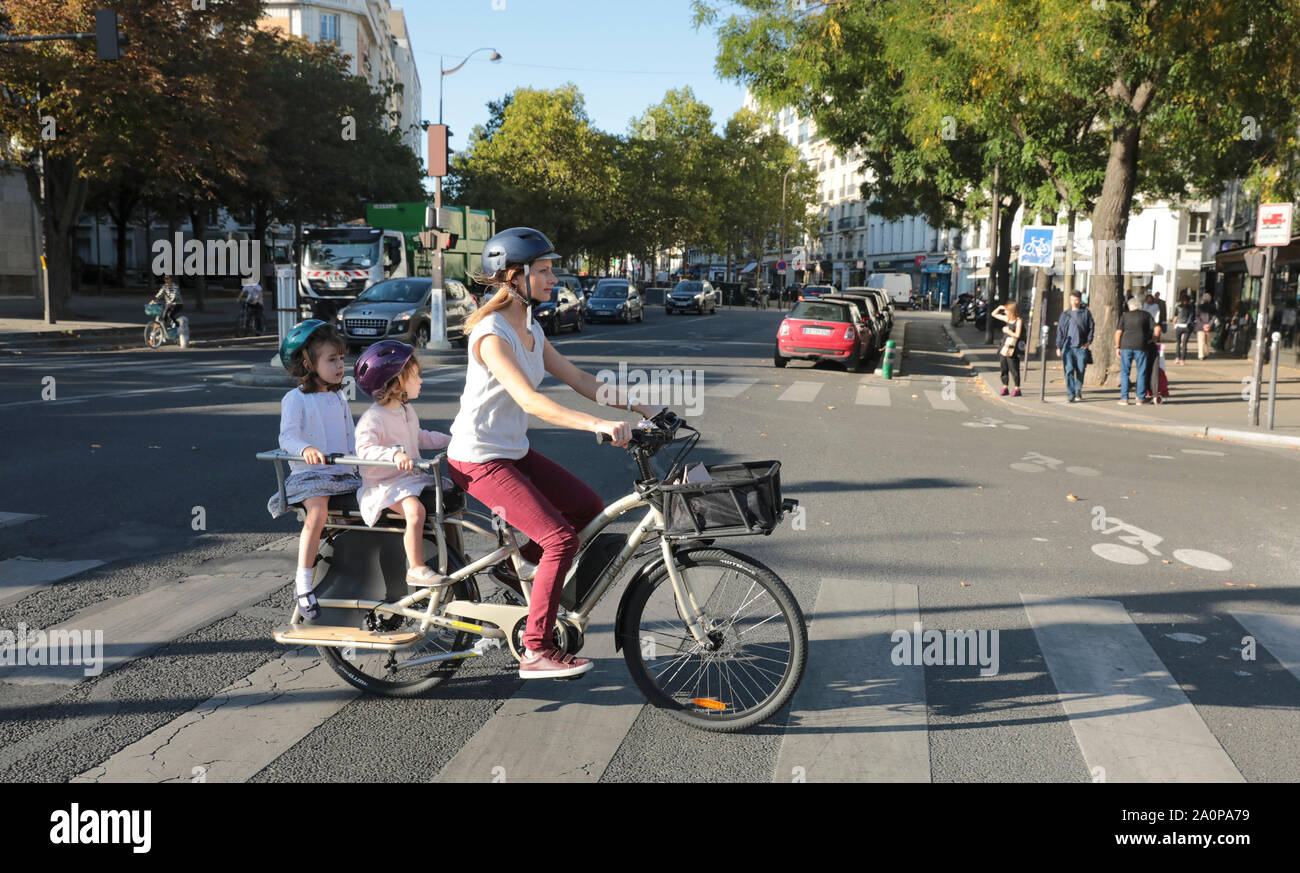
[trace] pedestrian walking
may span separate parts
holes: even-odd
[[[1147,372],[1147,350],[1160,333],[1149,313],[1143,310],[1141,301],[1135,296],[1128,301],[1128,310],[1120,317],[1114,339],[1116,351],[1121,355],[1121,396],[1118,402],[1122,405],[1130,405],[1130,367],[1136,364],[1136,374],[1132,384],[1135,397],[1145,404],[1144,376]]]
[[[1091,355],[1090,347],[1094,338],[1095,324],[1090,311],[1082,307],[1082,295],[1074,291],[1070,296],[1070,309],[1063,313],[1058,324],[1057,337],[1057,353],[1062,358],[1070,403],[1082,401],[1082,387],[1085,371]]]
[[[1154,338],[1147,346],[1147,365],[1143,376],[1145,388],[1145,399],[1154,399],[1159,403],[1159,396],[1157,378],[1157,362],[1159,355],[1159,349],[1156,341],[1164,327],[1163,309],[1154,294],[1146,294],[1143,310],[1152,317],[1154,323],[1158,328],[1154,333]]]
[[[1013,301],[997,307],[990,315],[1006,323],[1003,329],[1004,339],[1000,352],[1002,391],[1003,396],[1008,395],[1008,375],[1010,374],[1014,387],[1011,396],[1021,396],[1020,383],[1020,373],[1021,355],[1024,348],[1023,335],[1024,325],[1018,311],[1018,304]]]
[[[1175,312],[1176,356],[1175,361],[1176,365],[1184,365],[1187,350],[1194,327],[1195,317],[1195,309],[1189,291],[1182,291]]]
[[[1201,298],[1196,317],[1196,325],[1198,353],[1198,360],[1204,360],[1209,357],[1210,343],[1210,334],[1213,328],[1213,323],[1217,314],[1217,308],[1208,292],[1204,292]]]

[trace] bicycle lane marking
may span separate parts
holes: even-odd
[[[805,674],[794,696],[773,776],[774,782],[931,782],[924,667],[893,664],[891,653],[896,647],[890,636],[897,630],[912,628],[919,619],[919,595],[917,586],[844,579],[823,579],[809,626],[809,654]]]
[[[361,691],[345,684],[321,657],[305,646],[297,647],[215,694],[210,699],[121,750],[104,761],[70,780],[75,783],[168,782],[246,782],[360,695]]]
[[[1245,782],[1243,777],[1120,602],[1098,599],[1068,598],[1022,593],[1020,597],[1061,703],[1089,771],[1103,767],[1105,782]]]
[[[598,782],[646,703],[631,680],[621,656],[615,654],[613,625],[617,599],[608,596],[594,612],[581,655],[592,659],[596,667],[576,683],[545,679],[527,680],[441,770],[434,782]],[[517,672],[517,661],[507,655],[509,668]]]

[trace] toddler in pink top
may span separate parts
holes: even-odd
[[[423,553],[423,531],[427,511],[420,499],[421,491],[435,484],[432,475],[415,469],[415,464],[422,459],[421,450],[437,451],[446,447],[451,439],[446,433],[421,429],[410,403],[419,396],[421,387],[420,366],[411,347],[395,341],[383,341],[372,346],[359,357],[357,364],[357,382],[376,401],[361,417],[356,426],[356,453],[360,458],[396,462],[397,469],[379,466],[361,466],[362,485],[357,494],[364,522],[373,526],[384,509],[392,507],[406,518],[404,540],[408,565],[407,582],[414,585],[427,585],[438,577],[436,572],[425,564]],[[400,370],[392,377],[377,381],[400,366]]]

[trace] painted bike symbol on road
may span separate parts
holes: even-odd
[[[1118,539],[1127,545],[1112,542],[1096,543],[1090,548],[1094,554],[1112,562],[1135,566],[1148,563],[1151,556],[1163,558],[1162,552],[1157,548],[1163,541],[1163,537],[1108,515],[1103,507],[1095,505],[1092,509],[1092,529],[1104,535],[1118,534]],[[1223,572],[1231,569],[1233,565],[1229,560],[1211,552],[1193,549],[1177,549],[1172,552],[1171,558],[1187,565],[1208,571]],[[1140,550],[1130,546],[1142,546]]]
[[[1059,470],[1063,468],[1065,472],[1078,476],[1091,477],[1101,476],[1101,471],[1094,468],[1083,466],[1066,466],[1064,461],[1046,456],[1035,452],[1028,452],[1020,461],[1009,464],[1011,468],[1020,472],[1031,473],[1038,473],[1047,470]]]

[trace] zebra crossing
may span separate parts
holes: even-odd
[[[779,748],[771,759],[770,779],[777,782],[931,782],[937,777],[931,757],[926,677],[932,667],[897,658],[897,637],[924,619],[917,585],[825,577],[807,614],[810,644],[806,673],[782,723],[780,715],[768,726],[780,732]],[[1086,771],[1077,777],[1110,782],[1243,782],[1244,776],[1123,605],[1116,601],[1020,593],[1021,607]],[[248,675],[74,776],[77,782],[248,781],[337,715],[360,695],[332,672],[314,649],[286,649]],[[595,658],[598,668],[581,682],[523,682],[442,766],[433,779],[442,782],[600,781],[647,705],[612,647],[613,602],[610,598],[594,615],[585,653]],[[288,584],[285,542],[215,571],[148,591],[96,612],[95,624],[105,630],[105,673]],[[1298,682],[1300,676],[1300,613],[1228,612]],[[0,666],[0,719],[9,689],[20,684],[72,685],[87,679],[61,668]],[[1069,750],[1043,748],[1033,754],[1065,756]],[[514,664],[502,654],[501,670]],[[989,698],[988,707],[1008,702]]]
[[[796,380],[791,383],[766,381],[752,378],[733,378],[710,385],[704,391],[704,398],[731,399],[743,396],[747,399],[802,404],[820,401],[844,402],[859,406],[882,407],[917,405],[938,411],[955,412],[969,412],[969,407],[957,394],[956,390],[916,390],[911,383],[884,382],[868,375],[856,383],[831,383],[807,380]],[[851,385],[856,385],[856,392],[850,401],[842,396]]]

